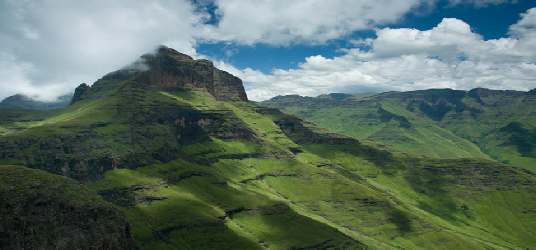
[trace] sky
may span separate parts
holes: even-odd
[[[83,82],[91,84],[107,73],[121,68],[162,44],[197,58],[206,58],[214,61],[216,66],[241,78],[250,99],[260,101],[279,95],[297,94],[311,96],[335,92],[354,93],[360,92],[401,91],[435,88],[469,89],[477,88],[529,90],[536,87],[536,0],[302,0],[298,1],[278,0],[115,0],[74,1],[70,0],[0,0],[0,99],[18,93],[28,95],[41,100],[50,100],[73,91],[76,86]]]

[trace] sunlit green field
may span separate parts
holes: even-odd
[[[81,146],[87,148],[84,157],[90,158],[110,155],[124,162],[136,156],[136,162],[148,162],[134,167],[110,169],[94,179],[83,180],[84,185],[124,212],[129,220],[134,238],[141,249],[174,249],[178,247],[195,249],[289,249],[293,248],[384,249],[503,249],[532,247],[536,245],[536,178],[527,172],[493,161],[472,144],[439,127],[430,127],[417,117],[409,117],[410,122],[424,124],[406,136],[424,132],[430,141],[418,142],[424,145],[433,141],[450,142],[433,157],[414,157],[405,150],[415,144],[402,144],[385,148],[398,149],[394,155],[382,150],[374,143],[363,143],[347,138],[348,143],[327,143],[334,135],[285,114],[245,102],[221,102],[202,92],[195,91],[138,93],[133,90],[135,98],[125,105],[123,99],[114,95],[78,103],[60,112],[35,120],[6,123],[2,140],[11,140],[28,136],[42,138],[89,133],[91,137],[83,139]],[[175,139],[169,136],[174,129],[163,122],[146,123],[156,102],[161,107],[194,115],[226,115],[218,133],[181,142],[174,160],[158,160],[167,155],[146,158],[141,152],[164,152]],[[230,137],[237,128],[251,132],[255,138],[247,139]],[[121,137],[141,130],[151,136],[136,135],[139,141],[129,141]],[[26,152],[38,156],[42,149],[29,147]],[[9,126],[18,126],[17,132],[9,132]],[[395,113],[395,107],[385,105],[385,109]],[[441,159],[447,155],[457,155],[456,159]],[[370,126],[367,133],[376,134]],[[309,131],[305,133],[291,128]]]

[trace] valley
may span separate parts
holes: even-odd
[[[533,91],[528,92],[481,89],[474,89],[470,91],[463,91],[447,89],[433,89],[408,92],[392,92],[364,95],[333,94],[316,97],[282,96],[263,102],[262,105],[277,108],[335,132],[347,135],[391,150],[399,154],[412,156],[443,159],[464,158],[493,159],[508,164],[534,171],[536,166],[532,134],[536,124],[535,118],[536,96]]]

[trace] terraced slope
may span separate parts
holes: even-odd
[[[348,135],[358,139],[368,140],[397,152],[414,156],[440,158],[470,158],[495,159],[505,163],[536,171],[536,149],[533,136],[536,125],[536,92],[502,91],[483,89],[476,89],[469,91],[461,91],[446,89],[437,89],[408,92],[391,92],[368,96],[330,95],[313,98],[294,96],[278,97],[262,103],[264,105],[281,109],[336,132]]]
[[[461,160],[438,160],[407,157],[364,144],[353,138],[327,132],[295,117],[239,99],[215,97],[203,87],[162,88],[140,81],[136,72],[125,73],[120,71],[94,85],[70,106],[63,110],[46,113],[24,113],[0,118],[4,133],[0,137],[0,161],[14,165],[24,165],[75,179],[125,213],[137,246],[142,249],[384,249],[490,249],[526,248],[536,246],[536,175],[487,159]]]

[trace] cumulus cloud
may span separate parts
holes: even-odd
[[[377,37],[360,44],[367,44],[370,49],[364,50],[355,48],[347,50],[346,54],[329,59],[319,55],[309,57],[296,69],[284,70],[278,69],[268,74],[250,69],[239,70],[226,65],[221,66],[243,78],[250,97],[255,100],[263,100],[280,94],[296,94],[312,96],[330,92],[355,90],[408,90],[432,88],[470,89],[477,87],[484,87],[496,89],[512,89],[527,90],[536,87],[536,8],[526,12],[517,23],[510,27],[510,37],[486,40],[471,30],[469,24],[455,18],[445,18],[435,27],[429,30],[383,28],[377,31]]]
[[[372,28],[379,24],[385,24],[394,22],[398,20],[409,11],[420,4],[421,0],[380,0],[372,1],[350,0],[306,0],[302,1],[272,0],[249,1],[239,0],[216,0],[215,4],[218,6],[216,13],[220,20],[215,26],[206,26],[204,30],[204,39],[216,41],[232,41],[244,44],[251,44],[262,43],[278,45],[284,45],[298,42],[319,43],[346,35],[354,31]]]
[[[21,63],[15,60],[13,56],[6,54],[0,54],[0,58],[3,58],[0,61],[0,76],[2,80],[5,84],[1,84],[0,92],[5,91],[10,91],[7,93],[25,93],[26,95],[38,97],[41,92],[48,93],[63,93],[64,90],[60,87],[56,85],[44,85],[38,90],[32,85],[30,80],[26,77],[30,72],[34,70],[33,64],[25,63]]]
[[[421,0],[381,0],[373,1],[335,0],[331,1],[315,0],[298,1],[272,0],[251,1],[221,0],[134,1],[124,0],[111,1],[101,0],[87,1],[49,0],[0,0],[0,63],[3,67],[0,71],[0,98],[20,92],[48,100],[72,90],[80,82],[91,83],[107,72],[121,67],[135,60],[139,55],[151,50],[157,45],[164,44],[196,57],[195,46],[199,40],[224,41],[252,44],[258,43],[283,44],[303,42],[321,42],[339,37],[356,30],[369,28],[398,20]],[[219,23],[215,26],[207,23],[210,18],[208,5],[216,6]]]
[[[203,16],[196,13],[191,3],[187,0],[169,1],[129,1],[125,0],[111,1],[102,0],[88,1],[70,1],[66,0],[48,1],[0,0],[0,80],[0,98],[17,93],[22,93],[49,100],[69,91],[82,82],[90,83],[109,71],[119,68],[135,60],[138,56],[151,50],[159,44],[166,44],[186,53],[195,54],[195,40],[192,35],[196,32],[195,26],[202,22]]]
[[[355,30],[369,28],[375,25],[396,21],[421,0],[400,1],[396,0],[361,1],[345,0],[322,1],[318,0],[294,1],[275,0],[249,1],[223,0],[132,1],[122,0],[115,1],[97,0],[92,1],[44,0],[35,1],[25,0],[0,0],[0,63],[3,67],[0,71],[0,98],[20,92],[48,100],[72,90],[80,82],[90,83],[109,71],[119,68],[135,60],[139,55],[151,50],[157,45],[164,44],[196,57],[195,46],[199,40],[226,41],[252,44],[262,42],[274,44],[283,44],[295,42],[320,42],[339,37]],[[205,24],[210,18],[207,6],[212,4],[217,7],[219,22],[217,26]]]
[[[373,1],[355,0],[306,0],[302,1],[268,0],[249,1],[235,0],[157,0],[153,1],[123,0],[112,1],[100,0],[86,1],[50,0],[0,0],[0,98],[17,93],[22,93],[48,100],[73,90],[81,82],[91,83],[109,71],[120,68],[136,60],[137,56],[152,50],[157,44],[164,44],[199,58],[195,49],[199,41],[220,41],[252,45],[260,43],[276,45],[289,45],[299,43],[323,43],[332,39],[340,38],[358,30],[370,29],[396,22],[407,13],[434,1],[412,0],[377,0]],[[319,55],[308,57],[298,68],[286,70],[278,69],[268,74],[251,69],[238,69],[223,62],[218,62],[219,66],[244,79],[250,98],[260,100],[281,94],[317,95],[322,93],[364,90],[405,90],[438,87],[445,87],[465,89],[475,87],[527,89],[535,85],[536,9],[531,9],[515,24],[511,26],[508,36],[501,39],[485,40],[466,23],[457,19],[445,19],[434,28],[427,30],[385,28],[377,30],[377,38],[351,41],[359,48],[349,48],[343,56],[328,58]],[[462,2],[476,5],[499,4],[507,1],[495,0],[470,0]],[[216,6],[216,23],[209,14],[210,5]],[[460,0],[452,0],[451,4],[462,4]]]

